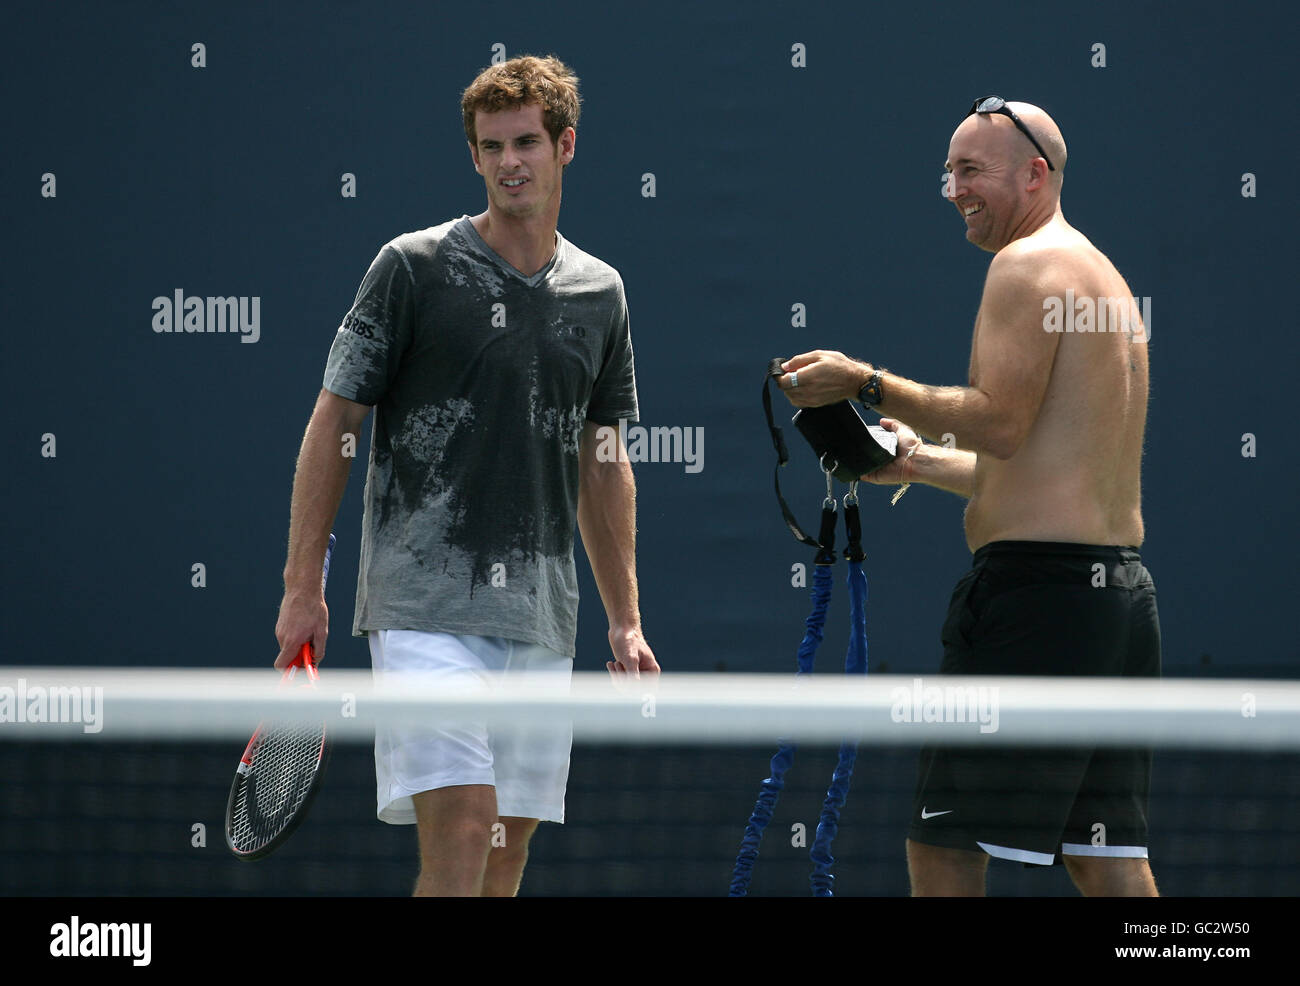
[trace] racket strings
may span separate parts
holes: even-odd
[[[235,797],[231,817],[231,840],[234,846],[251,851],[263,846],[280,833],[299,810],[311,792],[313,777],[321,762],[324,740],[324,724],[301,723],[297,724],[273,723],[266,728],[251,755],[251,763],[243,775]]]

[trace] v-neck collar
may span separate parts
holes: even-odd
[[[465,215],[458,225],[478,250],[496,263],[501,269],[530,287],[534,287],[543,282],[560,261],[565,241],[557,229],[556,233],[556,246],[555,251],[549,263],[531,276],[526,275],[502,257],[482,238],[469,216]]]

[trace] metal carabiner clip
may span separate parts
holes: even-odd
[[[823,503],[823,510],[835,510],[838,504],[833,492],[833,470],[838,467],[838,461],[835,461],[835,465],[828,469],[823,462],[828,453],[824,453],[819,458],[819,465],[824,473],[826,478],[826,497]]]

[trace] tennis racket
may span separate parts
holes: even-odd
[[[285,843],[305,817],[322,780],[330,749],[325,722],[278,722],[261,722],[250,740],[239,763],[227,803],[225,823],[226,842],[231,852],[240,859],[253,860],[263,858]],[[288,686],[300,669],[306,673],[304,687],[314,687],[318,677],[308,641],[282,676],[280,687]],[[335,536],[330,533],[322,579],[322,591],[327,580]]]

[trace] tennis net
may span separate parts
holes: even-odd
[[[577,674],[568,695],[523,679],[456,691],[415,677],[377,685],[368,671],[327,670],[315,691],[276,689],[270,672],[9,668],[0,670],[0,741],[0,855],[0,884],[9,895],[406,894],[415,869],[413,831],[374,820],[373,734],[376,723],[470,718],[518,728],[560,718],[574,722],[575,740],[565,826],[543,825],[533,842],[523,894],[724,896],[745,826],[779,737],[800,744],[754,866],[751,895],[807,895],[808,854],[842,737],[861,744],[834,846],[835,895],[905,895],[909,889],[903,855],[920,743],[1154,746],[1150,812],[1152,866],[1163,894],[1265,896],[1300,893],[1300,682],[1239,680],[1108,681],[988,677],[672,675],[614,686],[607,675]],[[249,864],[231,858],[222,841],[222,811],[237,757],[259,719],[325,717],[337,746],[311,815],[287,845],[265,861]],[[1076,893],[1061,867],[1028,868],[999,861],[989,871],[990,894],[1036,896]]]

